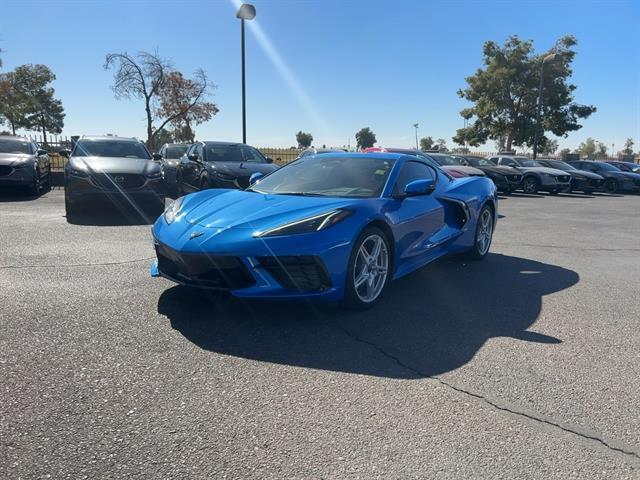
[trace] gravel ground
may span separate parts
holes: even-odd
[[[17,195],[0,200],[0,478],[403,478],[547,478],[640,478],[640,291],[640,196],[511,196],[500,201],[501,218],[490,256],[481,263],[447,258],[393,284],[381,305],[363,314],[304,304],[243,302],[217,295],[195,293],[147,274],[153,254],[148,225],[141,219],[107,212],[80,225],[66,223],[62,190],[55,190],[36,200]]]

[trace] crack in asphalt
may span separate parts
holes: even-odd
[[[626,251],[635,252],[640,252],[640,248],[616,248],[594,247],[583,247],[571,245],[562,245],[540,244],[528,244],[524,243],[512,244],[507,245],[505,244],[494,243],[493,246],[507,246],[511,247],[515,246],[528,247],[554,248],[559,249],[566,249],[588,251],[618,252]]]
[[[157,257],[153,256],[139,259],[135,259],[122,261],[89,263],[65,264],[52,264],[46,265],[42,264],[24,265],[0,265],[0,269],[13,269],[36,268],[60,268],[83,267],[105,266],[120,265],[153,260]]]
[[[378,345],[374,343],[359,337],[347,329],[335,326],[337,330],[341,331],[349,337],[362,344],[367,345],[398,365],[421,378],[430,379],[434,380],[442,385],[459,393],[478,399],[496,409],[502,411],[553,427],[557,428],[563,431],[577,436],[583,439],[593,441],[600,444],[610,450],[640,460],[640,454],[632,449],[615,446],[594,433],[592,434],[580,431],[576,428],[563,425],[558,421],[549,418],[545,418],[539,414],[530,413],[511,407],[501,405],[479,393],[476,393],[455,385],[444,380],[440,377],[426,374],[404,362],[402,359],[388,352]]]

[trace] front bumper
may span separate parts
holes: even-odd
[[[247,238],[247,233],[241,229],[228,229],[199,243],[199,237],[170,246],[158,240],[166,225],[161,217],[152,228],[156,258],[151,267],[151,276],[162,277],[179,284],[198,288],[228,291],[236,297],[249,298],[316,298],[328,301],[342,300],[347,267],[351,250],[351,241],[346,239],[340,240],[324,238],[316,233],[313,242],[291,236],[267,238]]]
[[[582,191],[588,191],[601,190],[604,184],[604,180],[584,178],[579,178],[573,177],[571,183],[572,189]]]
[[[517,174],[509,175],[501,175],[497,174],[495,175],[489,175],[489,177],[495,184],[497,189],[503,191],[511,191],[517,189],[520,185],[522,181],[522,175],[515,175]]]
[[[31,166],[17,168],[13,167],[2,168],[0,171],[0,187],[25,186],[33,184],[35,177],[35,169]]]
[[[540,177],[541,184],[540,187],[541,190],[550,191],[568,191],[571,187],[571,177],[567,175],[562,177],[548,176],[545,175]]]
[[[141,204],[163,203],[166,195],[166,189],[163,178],[149,179],[142,176],[134,182],[121,186],[114,180],[99,180],[92,176],[86,177],[78,177],[67,174],[65,178],[65,193],[68,199],[72,203],[109,202]],[[119,175],[113,174],[114,178]]]

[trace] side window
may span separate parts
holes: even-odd
[[[513,160],[509,158],[501,157],[500,161],[500,165],[511,166],[517,166],[516,162]]]
[[[242,151],[243,157],[245,162],[258,163],[266,163],[266,161],[258,151],[251,147],[242,147]]]
[[[204,150],[202,145],[200,144],[196,144],[194,149],[194,153],[197,154],[200,160],[203,161],[205,160],[204,155]]]
[[[432,168],[423,163],[414,161],[407,161],[401,168],[393,189],[393,195],[401,194],[405,189],[406,185],[413,181],[423,179],[433,179],[435,182],[435,173]]]
[[[166,145],[162,147],[158,153],[164,157],[166,150]]]

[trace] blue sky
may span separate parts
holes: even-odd
[[[484,40],[504,41],[511,33],[534,41],[537,49],[546,50],[563,34],[574,34],[578,42],[573,81],[577,86],[576,101],[595,105],[599,110],[583,123],[584,128],[560,140],[561,147],[575,147],[589,135],[619,150],[627,136],[640,145],[640,2],[635,0],[589,1],[446,1],[256,0],[257,17],[247,32],[248,143],[258,146],[292,146],[297,130],[311,131],[316,145],[354,144],[355,131],[369,125],[383,146],[410,146],[415,142],[412,124],[420,123],[419,135],[445,138],[451,147],[451,137],[462,124],[459,111],[467,105],[455,92],[465,85],[464,78],[481,66],[481,48]],[[221,111],[213,120],[196,128],[199,139],[241,140],[239,26],[233,1],[70,1],[4,0],[0,15],[0,46],[4,51],[4,72],[24,63],[45,63],[58,75],[54,87],[67,112],[64,134],[114,134],[145,137],[144,109],[140,101],[115,100],[110,89],[113,73],[102,68],[106,52],[156,50],[187,75],[202,66],[217,86],[213,96]]]

